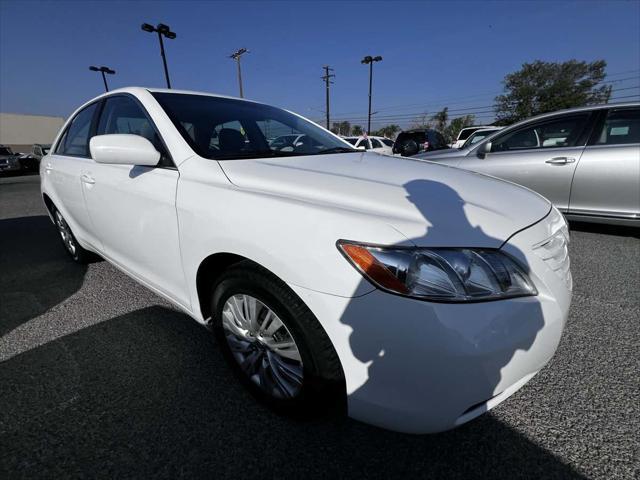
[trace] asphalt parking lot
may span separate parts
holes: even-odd
[[[69,261],[39,198],[39,176],[0,178],[0,477],[212,477],[503,478],[638,478],[640,474],[640,230],[573,224],[571,251],[575,290],[570,318],[558,352],[550,364],[524,388],[493,411],[453,431],[435,435],[411,436],[384,431],[346,419],[321,419],[306,423],[279,417],[256,403],[233,378],[212,338],[205,329],[103,261],[83,267]]]

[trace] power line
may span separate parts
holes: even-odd
[[[471,114],[476,115],[487,113],[495,113],[494,105],[485,105],[458,109],[449,109],[447,113],[462,114]],[[414,112],[385,115],[376,115],[375,119],[376,121],[384,119],[388,121],[394,120],[399,121],[408,119],[412,119],[423,116],[428,116],[427,112]],[[366,117],[362,115],[340,116],[336,118],[340,120],[363,121]],[[640,84],[636,86],[611,89],[612,94],[616,92],[640,88]]]
[[[376,111],[400,110],[411,107],[427,106],[427,104],[431,104],[430,109],[435,111],[439,108],[451,105],[457,105],[469,103],[465,101],[457,101],[451,102],[441,98],[440,99],[427,101],[418,103],[395,105],[380,107]],[[505,92],[495,92],[490,93],[478,94],[460,97],[448,97],[453,99],[486,98],[492,98]],[[603,84],[616,83],[636,79],[640,79],[640,75],[636,75],[620,79],[612,80],[604,80],[594,85],[595,86]],[[606,75],[608,77],[617,76],[636,72],[640,72],[640,70],[630,70]],[[351,112],[343,112],[336,115],[347,116],[353,114],[359,114],[360,112],[353,111]],[[437,101],[442,103],[432,103]]]

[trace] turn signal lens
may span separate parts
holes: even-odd
[[[368,246],[340,240],[338,247],[347,259],[373,284],[384,290],[419,299],[448,302],[463,302],[489,300],[535,295],[537,291],[525,271],[508,256],[500,251],[487,249],[423,248],[388,248]]]

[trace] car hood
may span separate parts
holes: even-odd
[[[232,160],[219,162],[228,179],[239,188],[293,198],[336,209],[343,209],[368,215],[389,224],[418,246],[448,246],[497,248],[516,232],[540,220],[548,214],[551,207],[546,199],[522,187],[491,177],[455,168],[407,158],[385,156],[366,152],[247,160]]]

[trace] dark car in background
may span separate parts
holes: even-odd
[[[20,171],[22,167],[17,154],[14,153],[10,147],[4,145],[0,145],[0,173],[5,172],[13,172]]]
[[[414,129],[412,130],[404,131],[399,134],[393,146],[393,153],[408,157],[416,154],[449,148],[443,135],[435,130],[429,129]]]

